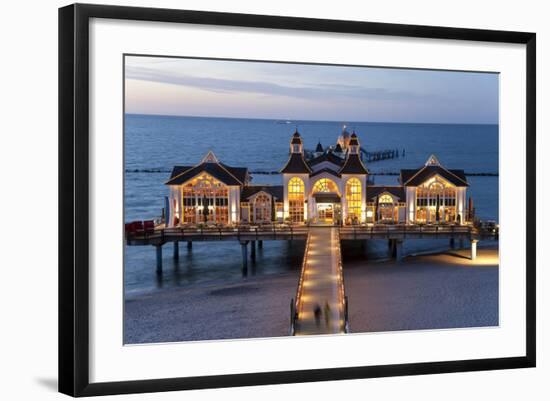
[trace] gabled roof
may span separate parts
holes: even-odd
[[[339,153],[343,152],[342,148],[340,144],[341,143],[337,143],[334,150],[336,152],[341,152]]]
[[[170,176],[170,180],[171,179],[182,173],[187,170],[191,169],[194,166],[174,166]]]
[[[335,176],[336,177],[341,177],[341,176],[338,172],[328,168],[324,168],[310,174],[310,177],[313,177],[323,173],[327,173]]]
[[[406,199],[404,187],[400,186],[370,185],[366,188],[367,192],[366,196],[368,201],[374,201],[376,197],[381,195],[386,192],[392,195],[397,198],[399,202],[405,202]]]
[[[241,200],[246,200],[259,192],[265,192],[273,196],[277,200],[282,201],[284,196],[284,190],[283,186],[258,185],[252,186],[246,186],[242,188],[241,195]]]
[[[236,178],[245,185],[248,180],[248,168],[244,167],[235,167],[229,166],[223,163],[219,164],[224,167],[227,170]]]
[[[321,143],[319,141],[318,144],[317,144],[315,152],[323,152],[323,148]]]
[[[344,161],[343,159],[335,155],[331,152],[326,152],[319,156],[312,159],[307,162],[310,167],[311,167],[326,161],[330,162],[338,166],[342,166],[342,165]]]
[[[357,154],[349,154],[349,152],[342,167],[339,172],[341,174],[368,174],[367,168],[365,167]]]
[[[291,153],[289,158],[286,164],[280,172],[282,173],[301,174],[307,174],[311,173],[311,170],[304,159],[303,155],[300,153]]]
[[[175,166],[172,171],[170,178],[165,184],[168,185],[181,185],[199,174],[204,172],[219,180],[226,185],[244,185],[248,172],[248,168],[231,167],[221,163],[208,162],[204,162],[196,166]]]
[[[410,169],[401,170],[400,179],[404,186],[418,186],[437,174],[454,185],[461,187],[468,186],[467,179],[463,170],[451,169],[453,170],[448,170],[439,165],[426,165],[419,169],[412,170]]]

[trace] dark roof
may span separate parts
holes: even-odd
[[[348,154],[344,164],[338,173],[343,174],[368,174],[368,171],[361,161],[358,154]]]
[[[397,197],[399,202],[405,202],[406,199],[404,187],[400,186],[391,186],[379,185],[381,186],[373,185],[367,185],[367,201],[371,201],[378,196],[386,192],[387,192]]]
[[[316,147],[316,150],[314,151],[319,152],[323,152],[323,148],[321,143],[319,141]]]
[[[352,135],[352,136],[349,142],[349,145],[359,145],[359,143],[357,137],[357,136]]]
[[[246,186],[242,188],[241,195],[241,201],[249,198],[255,194],[262,191],[266,192],[270,194],[277,200],[282,201],[284,196],[284,190],[283,186],[258,185],[252,186]]]
[[[175,166],[169,180],[165,185],[178,185],[182,184],[201,173],[205,172],[227,185],[244,185],[248,172],[248,168],[231,167],[221,163],[206,162],[193,167],[185,166]]]
[[[341,145],[338,142],[334,150],[336,152],[343,152]]]
[[[430,178],[435,175],[439,175],[451,183],[456,186],[468,186],[467,179],[463,170],[456,169],[452,170],[448,170],[438,165],[431,165],[413,170],[409,169],[401,170],[400,179],[404,186],[416,186],[420,185]]]
[[[194,166],[174,166],[170,176],[170,180],[171,179],[185,171],[193,167]]]
[[[240,181],[244,184],[247,180],[248,176],[248,168],[244,167],[232,167],[227,165],[223,163],[219,163],[226,169]]]
[[[314,166],[320,163],[327,161],[332,163],[338,166],[341,166],[344,162],[342,158],[335,155],[331,152],[327,152],[312,159],[307,162],[310,167]]]
[[[310,177],[313,177],[320,174],[324,173],[328,173],[337,177],[339,177],[341,176],[338,172],[328,168],[324,168],[310,174]]]
[[[311,172],[311,170],[305,161],[303,155],[300,153],[291,153],[291,154],[286,164],[281,171],[281,173],[296,173],[300,174],[301,173],[306,174]]]

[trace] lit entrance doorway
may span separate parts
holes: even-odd
[[[334,218],[335,208],[333,203],[318,203],[317,206],[317,212],[318,222],[320,223],[329,224],[333,224],[334,222]]]
[[[315,204],[314,209],[315,216],[314,223],[325,225],[339,225],[341,222],[341,207],[340,198],[337,194],[321,193],[316,193],[314,197]]]

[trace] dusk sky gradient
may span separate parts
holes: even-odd
[[[314,65],[171,58],[127,56],[125,60],[126,113],[214,117],[260,118],[275,119],[353,121],[498,124],[499,75],[494,73],[480,73]]]

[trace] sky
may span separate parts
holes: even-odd
[[[125,105],[127,113],[213,117],[254,118],[299,120],[389,122],[498,124],[499,75],[495,73],[486,73],[319,65],[156,57],[125,56]]]

